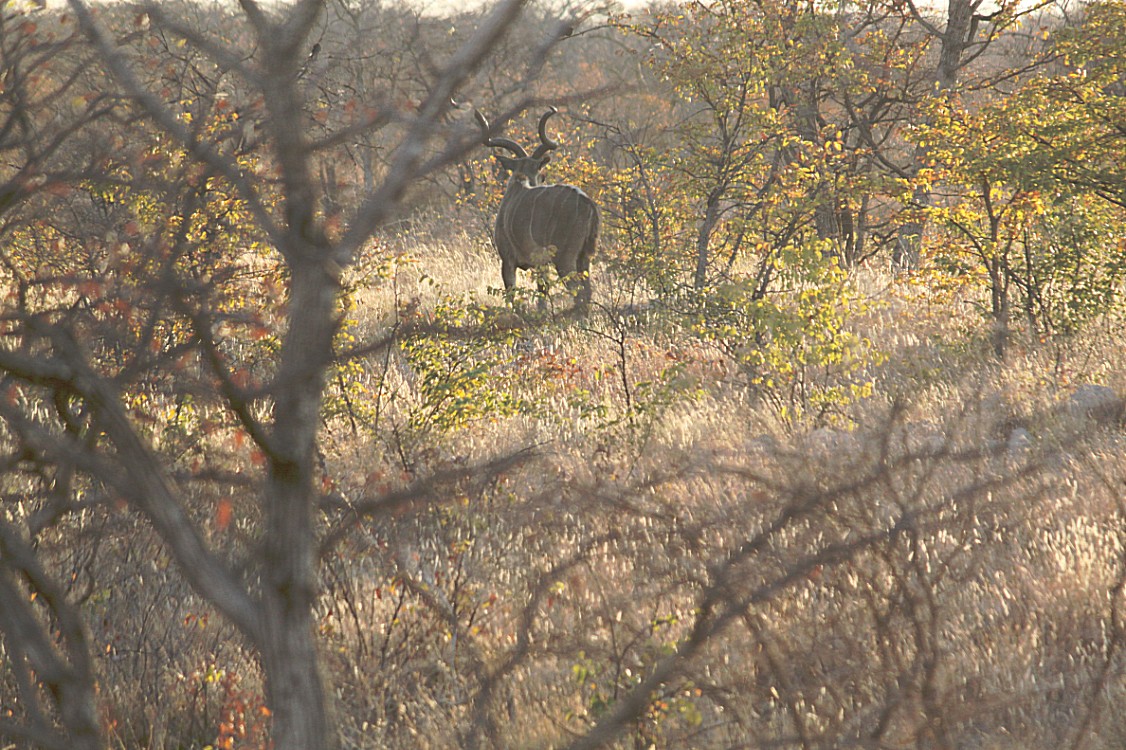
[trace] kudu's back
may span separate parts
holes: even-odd
[[[588,273],[590,260],[596,248],[600,226],[599,212],[593,201],[581,190],[570,185],[524,186],[509,187],[498,213],[494,238],[503,263],[507,258],[515,268],[526,270],[552,262],[561,278],[579,272]]]

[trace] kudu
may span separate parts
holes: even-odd
[[[600,225],[599,210],[591,198],[573,185],[541,185],[540,170],[551,160],[547,153],[558,148],[559,144],[547,136],[545,129],[548,121],[558,110],[552,106],[540,119],[538,129],[540,144],[530,156],[521,145],[508,138],[491,136],[488,120],[477,110],[475,115],[484,135],[483,143],[490,148],[503,148],[515,155],[511,157],[495,154],[496,159],[509,175],[495,224],[494,239],[502,264],[501,273],[506,292],[515,287],[517,269],[528,270],[552,263],[561,279],[566,279],[580,306],[587,306],[592,298],[589,271],[590,260],[596,248]]]

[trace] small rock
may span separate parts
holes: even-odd
[[[834,457],[847,458],[852,457],[862,451],[862,444],[855,433],[823,427],[813,431],[808,437],[808,443],[814,454],[823,457]]]
[[[1064,407],[1067,412],[1074,416],[1089,419],[1099,424],[1113,424],[1122,420],[1126,407],[1126,403],[1112,388],[1103,385],[1085,384],[1077,387],[1068,398]]]
[[[1028,430],[1023,427],[1016,427],[1010,432],[1007,442],[1007,447],[1010,452],[1019,452],[1029,448],[1032,444],[1032,437]]]

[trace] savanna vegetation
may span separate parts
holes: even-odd
[[[1111,750],[1126,742],[1126,443],[1122,394],[1126,393],[1126,5],[1121,0],[1000,2],[730,0],[637,6],[504,0],[482,7],[422,7],[373,0],[93,3],[0,2],[0,748],[934,748]],[[541,114],[554,105],[546,180],[580,186],[602,209],[590,305],[576,305],[568,285],[539,270],[505,295],[491,235],[504,184],[473,112],[486,115],[493,135],[535,145]]]

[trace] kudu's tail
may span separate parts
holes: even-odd
[[[593,256],[596,250],[600,234],[601,224],[600,211],[594,210],[590,230],[588,233],[583,249],[583,256],[589,261]]]
[[[578,302],[583,307],[590,305],[592,293],[592,281],[590,277],[590,262],[596,251],[601,227],[600,213],[596,208],[592,214],[590,225],[581,252],[577,269],[586,276],[582,281],[582,285]]]

